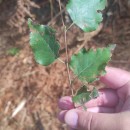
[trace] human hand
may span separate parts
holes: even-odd
[[[99,97],[88,102],[84,105],[87,107],[87,111],[85,111],[80,108],[74,108],[71,97],[67,96],[60,99],[59,102],[59,107],[62,111],[59,114],[59,120],[67,124],[71,130],[77,129],[82,130],[130,130],[130,74],[126,71],[120,69],[109,67],[106,68],[107,73],[105,76],[100,78],[100,81],[104,83],[107,87],[103,89],[99,90]]]

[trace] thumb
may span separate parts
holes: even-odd
[[[93,113],[85,111],[81,111],[74,109],[69,111],[65,114],[65,115],[64,119],[66,124],[72,128],[82,130],[117,130],[121,129],[122,125],[122,122],[120,121],[121,117],[119,116],[122,114],[109,114],[97,113]]]

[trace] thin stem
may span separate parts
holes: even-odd
[[[62,59],[58,58],[58,59],[61,63],[65,64],[65,63]]]
[[[66,59],[66,65],[68,78],[69,82],[69,86],[71,90],[72,96],[74,95],[73,88],[70,75],[69,62],[68,50],[67,39],[66,41],[67,37],[66,39],[67,35],[67,32],[65,24],[63,19],[63,15],[61,13],[62,22],[64,29],[64,41],[65,45]],[[62,1],[58,0],[60,9],[60,12],[62,10],[61,7],[61,2]]]
[[[63,26],[64,28],[65,26],[63,18],[63,15],[61,13],[61,17]],[[58,0],[60,9],[61,12],[62,10],[61,5],[61,1],[59,0]]]
[[[75,24],[73,23],[65,30],[67,31]]]
[[[54,19],[50,19],[52,20],[47,24],[50,25],[60,16],[58,15],[61,15],[65,10],[66,9],[62,9],[62,11],[61,11],[57,14],[55,14],[57,15],[52,18]]]
[[[51,14],[51,19],[53,19],[53,4],[52,0],[49,0],[50,2]]]
[[[66,60],[67,60],[66,64],[68,76],[70,87],[72,94],[73,97],[74,95],[73,88],[71,79],[70,75],[69,62],[68,49],[67,41],[66,38],[67,34],[67,30],[65,30],[64,35],[65,44],[66,52]],[[66,28],[65,27],[65,29],[66,29]]]

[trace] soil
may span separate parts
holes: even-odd
[[[0,130],[53,130],[67,130],[67,126],[58,122],[57,115],[59,111],[57,103],[60,97],[67,95],[71,95],[67,74],[66,66],[62,63],[58,61],[47,67],[42,66],[37,64],[34,60],[32,51],[29,45],[29,32],[26,21],[28,17],[30,17],[39,23],[45,24],[49,24],[56,29],[57,33],[57,38],[60,43],[61,48],[60,52],[61,56],[61,59],[65,61],[64,37],[62,24],[61,20],[60,13],[63,12],[64,21],[67,26],[71,25],[71,21],[66,11],[64,11],[64,6],[66,1],[62,2],[62,11],[59,10],[58,2],[55,0],[46,1],[38,0],[27,0],[26,2],[23,0],[19,0],[20,6],[15,0],[11,0],[11,4],[9,6],[7,0],[0,0],[0,9],[3,9],[0,20]],[[118,67],[130,71],[130,11],[129,5],[127,0],[116,2],[112,2],[115,0],[109,0],[109,5],[104,12],[104,20],[102,24],[103,26],[99,31],[94,34],[84,34],[78,27],[74,25],[70,29],[67,33],[67,40],[69,51],[69,57],[84,45],[84,47],[89,48],[91,47],[94,48],[106,46],[114,42],[117,45],[112,57],[112,59],[109,64],[109,66]],[[20,50],[16,55],[11,55],[8,51],[12,48],[17,48]],[[25,103],[20,112],[13,116],[15,110],[21,103]],[[81,84],[77,81],[75,84],[75,89]],[[102,84],[98,83],[96,84],[99,86]],[[23,10],[22,13],[18,10]],[[74,76],[71,74],[72,78]]]

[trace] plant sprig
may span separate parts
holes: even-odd
[[[67,31],[75,24],[81,28],[84,32],[90,32],[96,30],[103,18],[102,17],[101,11],[105,8],[107,1],[105,0],[69,0],[69,1],[66,7],[69,14],[73,22],[69,28],[67,30],[63,19],[63,15],[61,15],[62,22],[64,30],[64,40],[66,52],[66,60],[65,64],[66,64],[69,82],[70,87],[73,97],[73,99],[72,97],[74,103],[79,103],[83,105],[86,102],[98,96],[98,92],[96,88],[94,87],[93,91],[88,91],[86,86],[81,86],[78,90],[76,94],[73,94],[73,81],[70,76],[70,68],[76,76],[75,81],[76,77],[84,83],[88,83],[88,85],[96,80],[101,76],[105,74],[105,67],[111,58],[111,48],[113,47],[100,48],[93,50],[94,49],[87,50],[84,48],[80,50],[77,54],[72,55],[70,62],[69,61],[68,51],[67,38]],[[43,65],[45,66],[49,65],[55,61],[56,59],[60,59],[58,53],[60,48],[59,44],[56,39],[54,29],[49,26],[37,24],[33,23],[29,18],[28,24],[31,30],[30,37],[30,44],[34,53],[35,59],[38,63]],[[61,1],[59,0],[60,11],[61,9]],[[64,61],[61,62],[64,63]]]

